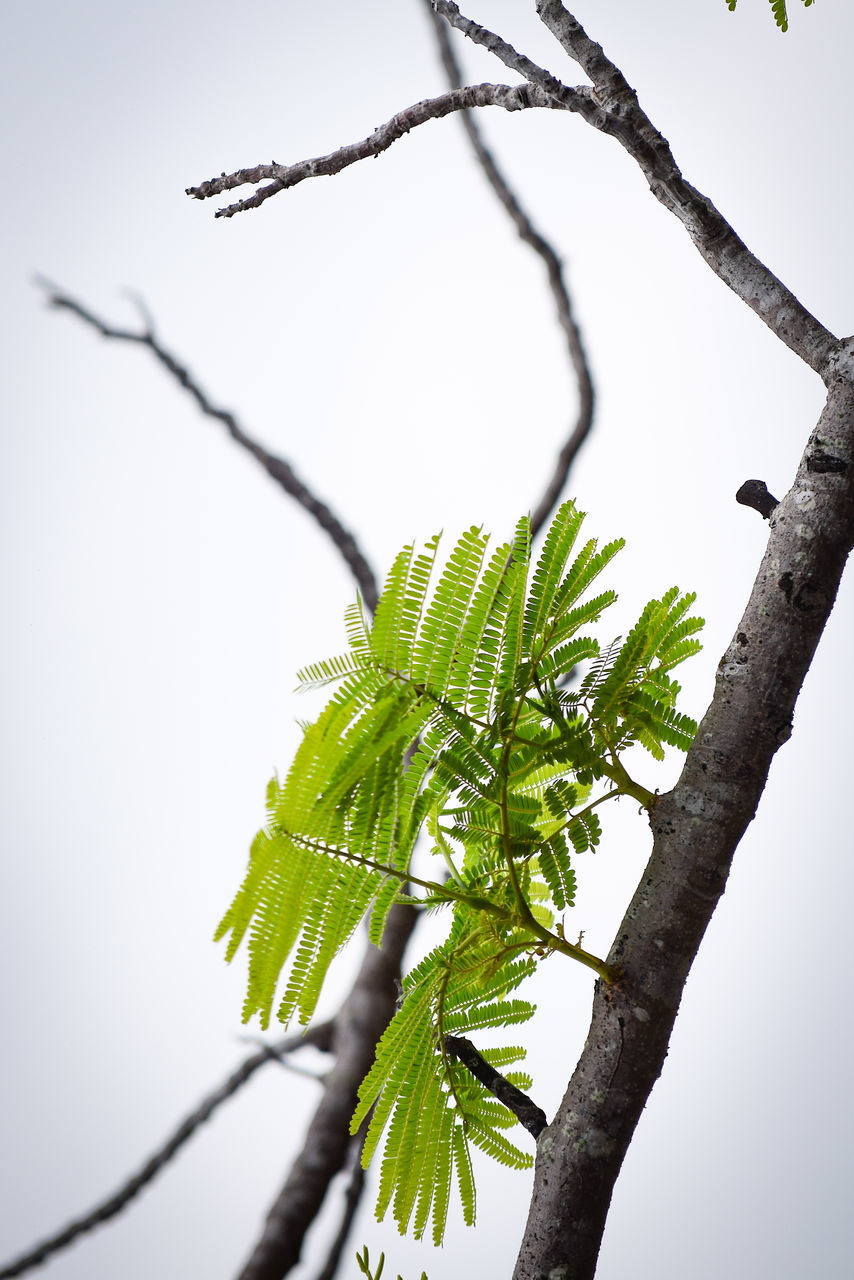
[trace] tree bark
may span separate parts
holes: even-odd
[[[589,1280],[594,1274],[613,1187],[646,1100],[662,1068],[688,972],[725,885],[737,844],[755,813],[775,753],[790,736],[794,705],[833,603],[854,535],[854,338],[838,344],[826,405],[803,455],[793,487],[771,515],[769,541],[745,613],[719,665],[715,693],[675,788],[657,801],[650,819],[655,837],[651,857],[607,959],[624,969],[624,978],[615,986],[596,985],[591,1026],[585,1047],[554,1120],[539,1138],[533,1197],[513,1280]]]

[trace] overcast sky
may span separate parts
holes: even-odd
[[[576,408],[542,273],[490,196],[453,118],[420,128],[381,159],[300,187],[227,222],[183,188],[241,165],[302,159],[364,136],[400,107],[444,88],[420,0],[283,2],[45,0],[6,11],[0,77],[4,130],[2,517],[2,900],[3,910],[0,1263],[107,1195],[241,1059],[243,956],[228,969],[210,935],[240,880],[271,772],[287,768],[303,718],[317,706],[293,693],[297,668],[344,647],[341,617],[355,589],[334,548],[140,349],[103,341],[68,315],[45,310],[30,276],[44,273],[119,324],[137,323],[124,289],[142,294],[164,340],[250,432],[288,459],[353,529],[381,575],[402,542],[479,523],[503,536],[537,500]],[[849,978],[851,644],[854,602],[846,582],[766,792],[690,980],[668,1058],[618,1183],[598,1271],[599,1280],[739,1280],[849,1277],[852,1118]],[[569,483],[595,534],[629,539],[612,577],[622,595],[606,639],[670,584],[698,591],[707,648],[685,671],[685,711],[701,715],[765,546],[766,526],[732,497],[754,475],[782,497],[822,403],[822,385],[712,274],[622,150],[569,114],[484,112],[486,134],[538,223],[563,255],[600,396],[596,429]],[[854,13],[848,0],[790,1],[791,31],[777,32],[766,0],[654,0],[580,0],[574,11],[622,68],[692,182],[711,197],[751,247],[835,334],[853,330],[851,83]],[[297,1146],[318,1086],[270,1066],[229,1103],[126,1214],[47,1264],[55,1280],[236,1275]],[[409,1280],[510,1275],[527,1208],[527,1176],[483,1168],[476,1232],[453,1216],[443,1251],[403,1241],[366,1206],[353,1236]],[[529,1052],[536,1100],[553,1112],[586,1034],[593,980],[587,970],[553,960],[542,978]],[[581,867],[575,921],[590,949],[604,953],[647,857],[648,828],[627,810]],[[469,12],[572,84],[580,80],[525,0],[479,0]],[[510,79],[501,66],[458,40],[470,79]],[[676,778],[675,758],[642,779],[663,790]],[[324,1250],[321,1230],[298,1277],[311,1277]],[[346,965],[333,976],[327,1009],[347,983]]]

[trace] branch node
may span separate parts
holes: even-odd
[[[756,479],[749,479],[742,484],[735,496],[738,503],[753,508],[765,519],[769,519],[779,502],[768,490],[764,481]]]

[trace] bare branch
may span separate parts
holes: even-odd
[[[211,1116],[219,1106],[238,1091],[260,1067],[271,1061],[280,1061],[283,1055],[293,1052],[306,1045],[311,1045],[327,1052],[331,1050],[332,1022],[325,1022],[284,1038],[276,1044],[266,1045],[249,1057],[181,1123],[169,1139],[146,1161],[144,1165],[113,1194],[85,1215],[70,1222],[66,1227],[5,1266],[0,1272],[0,1280],[10,1280],[42,1264],[51,1256],[72,1244],[78,1237],[114,1218],[157,1176],[180,1149]]]
[[[298,1263],[304,1239],[318,1212],[332,1180],[345,1164],[351,1143],[349,1125],[358,1101],[358,1089],[373,1062],[376,1044],[395,1011],[396,985],[404,949],[418,917],[412,907],[394,906],[389,915],[381,950],[370,945],[351,991],[335,1019],[334,1043],[336,1063],[326,1077],[324,1095],[307,1131],[302,1151],[295,1161],[280,1194],[269,1212],[262,1234],[238,1280],[280,1280]]]
[[[561,450],[552,476],[531,518],[531,531],[534,538],[551,515],[565,486],[572,463],[592,427],[594,408],[594,389],[580,331],[573,314],[570,297],[563,276],[563,266],[553,247],[535,227],[484,142],[473,111],[464,109],[460,118],[476,157],[490,185],[516,227],[518,234],[543,260],[579,391],[579,409],[572,432]],[[431,0],[424,0],[435,30],[442,63],[451,86],[457,89],[462,83],[462,75],[449,36],[447,23],[435,10]]]
[[[793,351],[826,380],[829,375],[828,362],[837,340],[747,247],[712,202],[684,179],[667,141],[639,105],[637,94],[596,42],[592,40],[559,0],[537,0],[537,11],[544,24],[593,81],[598,109],[584,117],[596,128],[615,137],[640,166],[655,198],[680,220],[707,264],[763,321]]]
[[[356,1106],[358,1087],[374,1059],[375,1045],[393,1014],[404,947],[418,919],[417,913],[406,907],[394,907],[390,912],[382,949],[369,945],[360,970],[334,1024],[324,1024],[300,1037],[300,1044],[331,1033],[337,1061],[324,1079],[324,1093],[300,1152],[268,1219],[264,1233],[247,1264],[245,1277],[283,1276],[299,1258],[302,1241],[322,1203],[330,1183],[345,1162],[350,1140],[349,1123]],[[351,535],[330,511],[299,482],[288,463],[270,454],[243,432],[232,413],[214,406],[191,374],[156,339],[150,318],[143,312],[146,330],[140,333],[111,326],[46,280],[38,281],[47,292],[50,305],[70,311],[105,337],[146,346],[194,398],[202,412],[223,422],[233,439],[253,454],[290,495],[296,497],[330,535],[357,580],[368,608],[373,611],[377,602],[377,581]],[[187,1123],[168,1145],[169,1154],[152,1162],[104,1205],[70,1226],[12,1265],[15,1268],[0,1275],[18,1275],[119,1211],[172,1153],[172,1147]],[[267,1047],[248,1061],[258,1066],[277,1054]]]
[[[310,514],[327,534],[341,555],[355,580],[369,609],[373,612],[376,607],[378,591],[376,579],[353,534],[344,527],[328,505],[318,498],[296,474],[287,461],[269,452],[243,431],[233,413],[215,406],[193,375],[159,341],[144,306],[136,299],[146,325],[142,332],[121,329],[108,324],[75,299],[44,278],[37,277],[36,282],[46,291],[49,305],[69,311],[91,326],[105,338],[140,344],[147,348],[195,400],[202,413],[219,421],[225,426],[233,440],[253,456],[276,482]]]
[[[516,1116],[518,1121],[537,1139],[547,1125],[546,1115],[532,1100],[497,1071],[487,1062],[467,1038],[447,1035],[444,1040],[446,1051],[458,1059],[474,1077]]]
[[[585,116],[596,113],[597,103],[589,87],[571,88],[523,54],[519,53],[511,44],[495,33],[464,16],[457,5],[447,0],[431,0],[432,8],[452,26],[459,30],[473,42],[485,48],[496,56],[505,66],[523,76],[530,84],[538,87],[557,104],[565,109],[578,112]]]
[[[334,175],[358,161],[380,155],[415,127],[455,112],[478,106],[498,106],[510,112],[531,107],[552,108],[559,104],[529,85],[513,86],[486,83],[455,89],[438,97],[421,101],[399,112],[362,141],[342,147],[328,155],[286,165],[274,162],[240,170],[186,189],[186,194],[200,201],[244,185],[272,179],[268,186],[260,188],[254,195],[216,211],[216,218],[230,217],[239,212],[258,207],[272,196],[309,178]]]
[[[366,1184],[366,1173],[361,1162],[362,1149],[367,1128],[367,1121],[359,1134],[352,1139],[349,1158],[350,1166],[350,1176],[344,1199],[344,1209],[339,1229],[330,1247],[325,1264],[315,1280],[333,1280],[340,1264],[342,1254],[350,1234],[352,1227]]]
[[[591,126],[617,139],[640,166],[656,198],[680,220],[708,265],[764,322],[792,350],[825,379],[831,375],[828,364],[837,340],[748,249],[712,203],[683,178],[668,144],[639,106],[637,96],[621,73],[558,0],[537,0],[537,13],[567,51],[593,80],[594,89],[571,89],[492,32],[465,17],[451,0],[433,0],[436,11],[474,42],[480,44],[567,109],[579,113]]]

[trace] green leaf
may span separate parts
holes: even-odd
[[[603,646],[589,631],[617,597],[611,589],[588,594],[623,542],[576,544],[584,515],[567,501],[549,528],[529,581],[530,524],[522,518],[511,541],[490,551],[486,535],[473,526],[454,544],[437,579],[438,534],[422,550],[405,546],[393,565],[370,625],[358,600],[345,614],[348,651],[302,668],[302,686],[336,686],[320,717],[306,728],[289,771],[267,787],[267,824],[252,844],[246,876],[217,931],[229,961],[247,940],[250,969],[243,1017],[258,1015],[266,1027],[277,998],[279,1019],[307,1021],[314,1013],[330,964],[367,916],[370,941],[380,944],[388,912],[400,901],[446,912],[448,936],[404,978],[399,1006],[377,1047],[375,1061],[361,1085],[352,1130],[367,1122],[363,1160],[381,1153],[377,1214],[391,1211],[400,1229],[442,1241],[454,1187],[467,1223],[474,1220],[476,1199],[469,1144],[514,1167],[528,1167],[532,1157],[507,1134],[518,1122],[444,1047],[446,1034],[480,1034],[527,1021],[535,1008],[515,992],[552,950],[576,956],[609,981],[607,965],[569,945],[555,916],[573,908],[576,892],[575,858],[599,844],[603,804],[621,793],[646,801],[653,794],[630,778],[619,756],[635,742],[659,759],[666,746],[687,749],[697,726],[676,708],[679,686],[669,673],[697,650],[701,620],[689,614],[695,598],[674,588],[647,604],[625,641]],[[410,862],[424,826],[450,874],[448,879],[425,880]],[[483,1055],[521,1088],[531,1087],[528,1075],[511,1069],[524,1055],[519,1046],[489,1046]]]
[[[786,4],[786,0],[770,0],[771,9],[777,26],[785,33],[788,29],[788,17]],[[728,9],[732,12],[736,10],[737,0],[725,0]],[[802,0],[804,7],[810,7],[814,2],[814,0]]]

